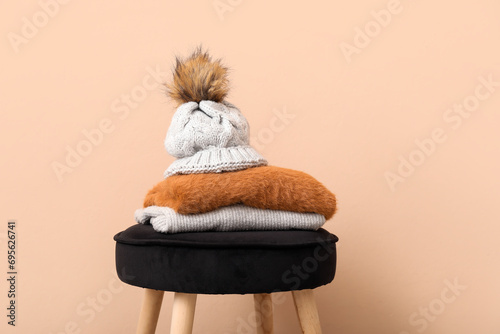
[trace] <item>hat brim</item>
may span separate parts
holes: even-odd
[[[207,173],[215,173],[240,170],[259,166],[263,166],[268,164],[267,160],[253,148],[250,146],[236,146],[234,147],[218,148],[214,147],[200,151],[189,157],[178,159],[172,163],[164,173],[164,177],[180,174]]]

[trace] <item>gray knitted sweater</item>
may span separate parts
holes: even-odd
[[[151,206],[135,211],[135,218],[138,223],[147,224],[151,224],[157,232],[168,233],[212,231],[234,231],[257,230],[287,230],[291,229],[316,230],[322,226],[325,222],[325,216],[315,213],[301,213],[286,211],[261,209],[240,205],[235,205],[220,208],[206,213],[184,215],[177,213],[172,209],[168,207]]]

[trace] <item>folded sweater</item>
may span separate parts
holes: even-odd
[[[336,196],[318,181],[306,173],[294,170],[272,166],[262,166],[231,172],[178,175],[169,176],[149,191],[144,201],[144,207],[155,206],[169,207],[182,214],[202,213],[211,211],[221,207],[237,204],[243,204],[254,208],[280,210],[304,213],[317,213],[323,215],[326,219],[330,219],[336,211]]]
[[[168,207],[151,206],[135,211],[135,218],[138,223],[146,224],[150,223],[157,232],[168,233],[215,231],[234,231],[257,230],[287,230],[291,229],[316,230],[322,226],[325,222],[325,216],[313,213],[300,213],[277,210],[269,210],[261,209],[239,205],[234,205],[217,209],[206,213],[185,215],[177,213],[172,209]]]

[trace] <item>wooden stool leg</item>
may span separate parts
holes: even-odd
[[[256,315],[257,327],[257,334],[273,334],[273,309],[272,298],[270,294],[254,294],[254,303]]]
[[[174,301],[173,306],[171,327],[170,334],[191,334],[193,325],[197,295],[195,294],[178,293],[176,292],[174,296]]]
[[[315,302],[313,290],[307,289],[308,290],[292,291],[292,292],[296,310],[301,326],[303,334],[322,334],[317,308]]]
[[[136,333],[139,334],[154,334],[156,329],[158,319],[161,307],[164,294],[164,291],[154,290],[145,288],[145,290],[142,308]]]

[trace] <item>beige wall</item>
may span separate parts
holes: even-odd
[[[133,223],[133,214],[148,189],[162,178],[163,170],[172,162],[162,145],[174,109],[155,82],[168,78],[174,55],[186,53],[201,42],[231,67],[232,89],[229,100],[241,108],[252,126],[253,143],[275,165],[306,171],[320,180],[338,196],[340,211],[325,227],[340,237],[338,271],[335,282],[316,291],[324,333],[355,334],[473,333],[491,334],[500,332],[499,214],[500,26],[498,1],[351,1],[338,2],[213,0],[197,1],[73,1],[55,6],[53,0],[3,3],[0,24],[2,34],[0,144],[2,152],[0,229],[2,269],[6,262],[6,220],[15,219],[18,225],[18,327],[6,326],[7,280],[0,279],[1,333],[132,333],[138,318],[142,290],[116,282],[113,235]],[[247,333],[246,325],[252,309],[250,296],[200,296],[194,333]],[[276,307],[276,333],[300,333],[290,297],[286,294]],[[158,332],[168,333],[172,294],[167,293]],[[68,149],[82,151],[88,156],[66,163]],[[87,147],[83,131],[92,131],[96,145]],[[54,170],[55,162],[68,167],[58,175]],[[276,113],[292,115],[277,122]],[[102,139],[92,130],[101,127]]]

